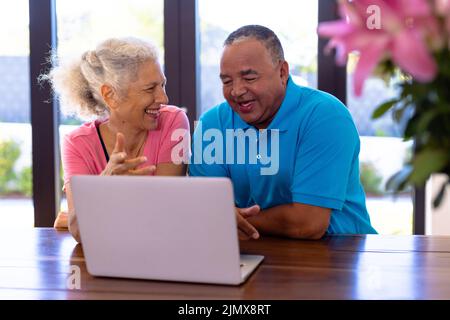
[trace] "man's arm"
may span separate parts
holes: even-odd
[[[259,232],[263,234],[283,236],[296,239],[320,239],[325,233],[329,225],[331,209],[314,206],[298,203],[293,203],[273,207],[262,211],[257,215],[246,218]]]

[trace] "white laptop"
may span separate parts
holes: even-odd
[[[71,181],[75,209],[88,272],[95,276],[114,277],[237,285],[243,283],[262,261],[264,256],[248,255],[240,255],[234,207],[234,199],[231,181],[226,178],[166,177],[108,176],[74,176]]]

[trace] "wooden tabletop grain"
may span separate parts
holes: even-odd
[[[357,236],[331,236],[315,241],[305,241],[276,238],[263,238],[255,241],[241,242],[241,253],[265,255],[265,260],[245,284],[237,287],[214,285],[93,277],[87,273],[81,246],[74,241],[68,232],[45,228],[36,228],[27,230],[1,230],[0,235],[0,299],[228,299],[259,299],[263,300],[296,299],[450,299],[450,237],[434,236],[387,236],[379,235]],[[76,269],[80,271],[79,289],[71,281]]]

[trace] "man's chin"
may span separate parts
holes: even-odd
[[[256,115],[248,114],[239,114],[239,115],[243,121],[250,125],[255,126],[258,122],[258,117]]]
[[[254,125],[254,124],[258,123],[259,117],[256,111],[258,110],[252,110],[252,112],[242,112],[238,109],[240,108],[233,108],[234,112],[236,112],[243,121],[250,125]]]

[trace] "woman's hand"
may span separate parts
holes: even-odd
[[[56,229],[68,229],[68,213],[63,211],[60,211],[57,216],[55,220],[54,225],[53,227]]]
[[[149,166],[137,169],[137,167],[147,161],[147,158],[144,156],[131,159],[126,159],[127,154],[126,154],[124,146],[125,145],[123,133],[117,133],[115,146],[108,163],[106,167],[100,175],[149,175],[155,172],[156,168],[155,166]]]

